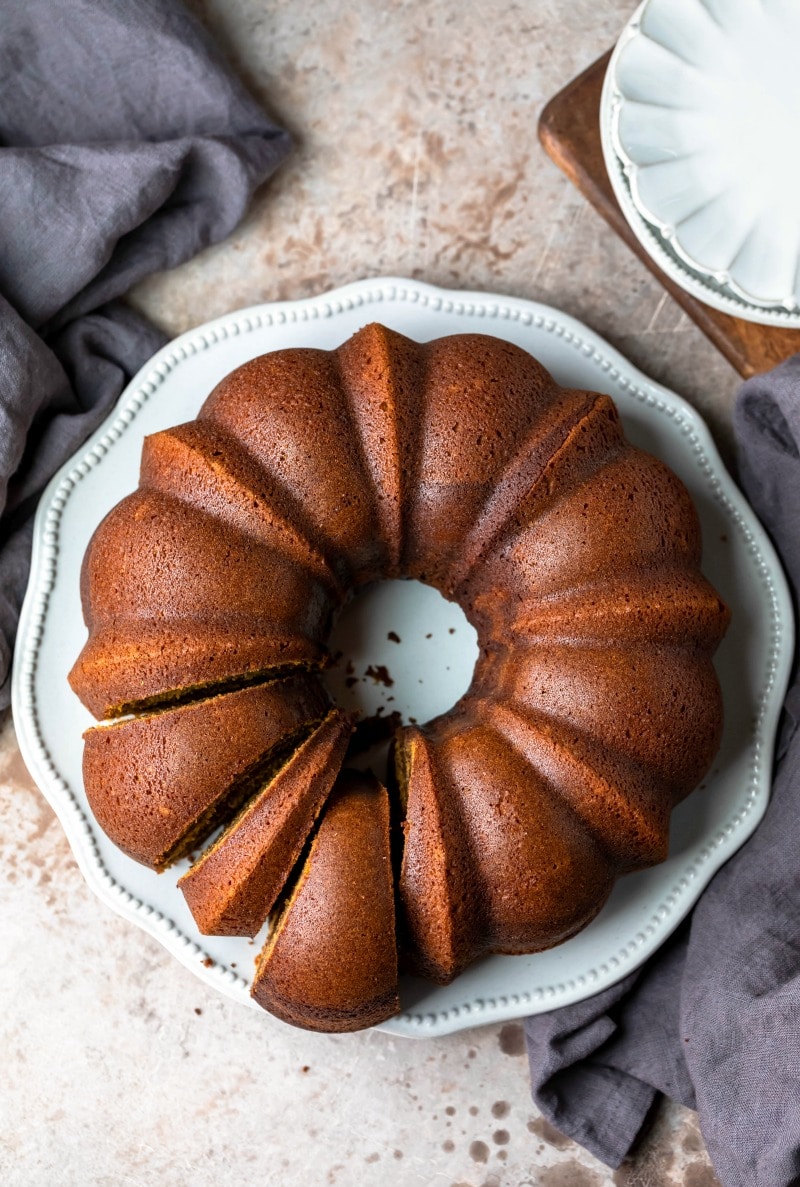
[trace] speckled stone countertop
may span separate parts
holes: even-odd
[[[359,1187],[712,1187],[716,1183],[692,1112],[663,1105],[637,1154],[614,1174],[550,1128],[531,1105],[521,1025],[492,1026],[430,1041],[405,1041],[378,1033],[323,1038],[292,1030],[214,995],[145,934],[112,914],[86,889],[56,818],[24,769],[8,717],[0,730],[0,1039],[4,1056],[0,1096],[0,1182],[6,1187],[263,1184]],[[444,286],[497,291],[548,302],[587,322],[646,372],[688,398],[707,418],[724,454],[730,455],[730,407],[737,380],[728,365],[545,156],[536,139],[536,118],[547,98],[611,45],[635,4],[621,0],[532,0],[488,6],[475,0],[291,3],[287,0],[190,0],[255,91],[298,138],[295,154],[258,196],[246,220],[231,239],[170,274],[154,277],[135,291],[134,304],[172,335],[244,304],[305,296],[364,276],[407,275]]]

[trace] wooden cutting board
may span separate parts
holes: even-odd
[[[688,294],[668,277],[650,257],[632,232],[613,192],[602,154],[599,118],[601,90],[610,55],[609,51],[550,100],[540,115],[538,128],[540,140],[550,156],[590,202],[647,266],[686,312],[721,351],[739,373],[745,377],[765,371],[800,350],[800,330],[761,325],[715,310]]]

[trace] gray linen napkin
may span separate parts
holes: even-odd
[[[800,682],[796,667],[780,731],[772,796],[765,818],[750,840],[715,876],[687,922],[642,969],[592,999],[525,1021],[534,1100],[547,1119],[611,1166],[619,1165],[639,1133],[657,1091],[698,1110],[701,1129],[715,1169],[724,1187],[780,1187],[800,1183],[800,730]],[[734,421],[739,452],[741,484],[779,551],[796,603],[800,582],[800,354],[769,373],[744,383],[737,400]]]
[[[47,480],[104,418],[131,377],[163,342],[162,334],[117,300],[137,281],[153,271],[172,267],[229,234],[242,217],[254,189],[273,172],[290,148],[289,135],[273,124],[222,61],[202,27],[174,0],[0,0],[0,709],[8,705],[10,652],[28,576],[32,518],[36,502]]]

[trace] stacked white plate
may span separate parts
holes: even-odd
[[[604,156],[615,194],[636,236],[663,271],[686,290],[713,307],[756,322],[800,326],[800,0],[644,0],[623,32],[610,61],[601,101],[601,128]]]

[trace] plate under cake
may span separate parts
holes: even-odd
[[[753,543],[753,533],[748,525],[749,538],[738,531],[737,524],[743,522],[741,508],[735,501],[728,487],[712,484],[717,479],[708,482],[702,477],[705,473],[700,464],[705,465],[710,455],[706,440],[692,418],[692,414],[680,406],[678,400],[669,404],[666,394],[652,387],[648,388],[643,380],[635,376],[631,382],[629,369],[626,382],[618,382],[616,376],[622,374],[618,369],[603,380],[603,363],[608,360],[609,368],[619,368],[624,366],[606,345],[594,339],[588,354],[589,335],[588,331],[560,315],[554,315],[553,311],[536,311],[535,307],[498,297],[493,301],[473,295],[469,297],[438,293],[417,285],[383,285],[379,283],[374,286],[375,293],[367,286],[357,286],[344,294],[337,294],[338,304],[328,306],[331,319],[327,324],[322,318],[313,328],[313,335],[310,327],[301,325],[300,311],[302,307],[310,318],[312,310],[323,311],[324,304],[310,302],[306,306],[287,306],[280,316],[286,319],[284,323],[286,331],[279,345],[303,345],[311,340],[321,347],[336,347],[348,333],[359,325],[375,317],[375,313],[366,308],[374,300],[387,301],[381,307],[380,320],[389,320],[392,329],[406,330],[411,337],[422,339],[441,336],[462,328],[465,323],[476,329],[489,329],[499,336],[507,337],[538,355],[545,366],[551,369],[566,388],[588,391],[598,387],[615,395],[624,408],[628,419],[627,427],[633,428],[635,444],[649,446],[657,452],[664,451],[667,461],[680,471],[680,475],[699,492],[699,505],[705,517],[706,541],[710,548],[710,566],[725,597],[735,596],[740,584],[731,580],[728,552],[730,547],[732,558],[742,552],[744,557],[752,556],[747,550]],[[427,553],[431,560],[431,565],[420,563],[419,576],[427,575],[428,569],[433,570],[433,575],[446,590],[448,583],[464,576],[453,563],[447,534],[457,522],[459,510],[458,495],[463,494],[464,504],[473,500],[485,507],[484,494],[481,490],[482,474],[471,474],[465,469],[460,476],[454,473],[452,460],[453,454],[457,455],[465,431],[469,435],[469,429],[460,422],[451,421],[448,425],[444,419],[440,419],[438,433],[447,434],[442,456],[430,458],[431,465],[426,482],[424,516],[430,514],[430,521],[438,528],[443,544],[437,557],[436,548],[430,548]],[[173,373],[189,376],[191,391],[196,392],[208,391],[208,387],[244,357],[258,353],[259,349],[275,349],[274,340],[263,345],[258,344],[259,332],[260,320],[249,315],[235,330],[228,332],[224,326],[215,329],[217,347],[209,348],[209,354],[195,358],[191,350],[176,354],[177,362],[158,362],[161,369],[155,372],[155,386],[161,388],[161,380],[170,381]],[[637,920],[636,926],[641,929],[641,938],[636,938],[636,943],[628,939],[624,959],[609,956],[604,970],[598,966],[597,973],[599,980],[614,976],[614,972],[622,963],[622,972],[631,960],[639,958],[664,930],[655,915],[653,921],[648,922],[648,916],[642,920],[641,908],[632,914],[615,908],[614,912],[602,912],[597,923],[585,933],[596,939],[586,943],[593,951],[597,951],[597,941],[606,936],[611,945],[617,945],[624,941],[618,937],[618,923],[622,919]],[[61,519],[72,506],[71,500],[75,498],[80,504],[81,483],[87,480],[87,490],[91,475],[98,463],[103,472],[112,472],[119,477],[121,488],[118,493],[109,492],[109,496],[98,497],[95,490],[90,508],[95,522],[98,514],[130,489],[135,479],[132,458],[131,463],[125,462],[125,455],[120,453],[121,464],[111,469],[102,465],[106,450],[113,449],[114,436],[109,437],[110,446],[102,435],[98,442],[89,446],[91,461],[82,471],[77,471],[78,478],[68,478],[68,486],[64,490],[71,490],[75,486],[75,493],[66,495],[65,500],[60,494],[57,506],[57,518]],[[495,563],[496,545],[500,545],[500,551],[512,557],[513,563],[508,572],[513,572],[519,568],[514,559],[514,536],[518,525],[509,520],[506,508],[496,505],[489,509],[489,519],[481,525],[474,542],[476,566],[469,567],[464,579],[471,580],[477,570],[487,560]],[[458,996],[475,994],[478,982],[484,984],[484,970],[490,969],[527,970],[537,967],[554,970],[565,969],[564,961],[568,950],[573,952],[573,945],[577,944],[580,951],[586,946],[579,943],[579,938],[561,946],[553,954],[553,958],[520,958],[507,964],[500,958],[479,964],[464,972],[458,983]],[[673,839],[672,851],[679,865],[686,862],[690,853],[694,852],[692,838],[699,831],[703,833],[704,823],[712,819],[721,820],[716,813],[717,800],[712,795],[699,796],[691,814],[691,820],[687,818]],[[182,407],[179,395],[167,400],[153,401],[154,415],[145,415],[145,408],[140,400],[132,417],[128,410],[120,421],[120,425],[134,424],[141,413],[148,432],[164,430],[170,422],[182,418],[189,419],[196,414],[198,401],[191,407]],[[229,971],[222,973],[208,973],[208,979],[233,986],[242,985],[243,979],[230,969],[231,956],[239,967],[247,965],[246,948],[239,949],[233,940],[211,938],[203,941],[201,950],[203,954],[212,953],[212,958]],[[169,627],[168,617],[180,624],[179,646],[184,654],[188,654],[199,637],[197,633],[192,633],[192,624],[202,620],[208,623],[210,607],[198,604],[192,608],[191,596],[188,603],[193,610],[198,610],[202,617],[193,617],[187,622],[174,618],[174,612],[179,611],[178,599],[171,599],[170,595],[165,602],[170,603],[167,618],[160,615],[160,609],[157,603],[153,603],[159,627]],[[347,544],[348,555],[344,557],[344,565],[347,569],[347,584],[356,572],[368,573],[372,564],[388,565],[392,554],[385,538],[368,544],[367,551],[356,557]],[[489,1003],[493,1016],[497,1016],[497,1011],[508,1010],[507,1017],[518,1007],[523,1011],[535,1007],[536,997],[534,989],[526,996],[522,996],[522,985],[512,979],[502,1000],[490,994],[484,989],[481,995],[482,1001]],[[177,901],[170,900],[170,889],[165,887],[165,896],[172,904],[152,916],[152,932],[170,934],[172,919],[185,934],[188,927],[190,935],[194,934],[179,895]],[[731,682],[739,691],[736,704],[727,707],[737,725],[734,731],[738,742],[748,736],[748,723],[762,721],[754,709],[753,698],[745,707],[742,701],[741,689],[748,690],[747,678],[740,678]],[[506,443],[496,444],[496,451],[491,445],[496,438],[484,436],[493,475],[502,474],[501,485],[513,482],[514,469],[506,455]],[[742,610],[742,620],[749,623],[748,639],[738,639],[736,651],[737,656],[750,656],[757,640],[762,638],[758,631],[753,635],[753,624],[760,622],[755,603]],[[58,565],[62,565],[77,548],[79,540],[83,551],[87,537],[79,527],[67,535],[56,533],[54,538],[51,532],[48,539],[58,539]],[[472,430],[481,435],[482,429],[489,430],[494,423],[490,405],[494,393],[487,387],[480,399],[482,405],[471,414]],[[747,748],[738,743],[735,751],[723,749],[722,763],[729,769],[734,766],[737,770],[737,786],[750,786],[746,778],[742,784],[741,756],[751,753]],[[146,894],[147,872],[143,867],[135,875],[129,870],[125,876],[126,892],[141,900]],[[690,895],[693,881],[692,877],[686,879],[685,890],[675,889],[664,916],[667,923],[675,918],[681,905]],[[582,985],[598,984],[585,971],[582,983],[577,972],[573,972],[571,976],[566,977],[560,999],[581,993]],[[119,861],[127,862],[128,858],[116,857],[95,831],[93,838],[96,847],[95,852],[102,856],[104,868],[117,870]],[[414,1009],[413,1003],[419,999],[435,1002],[439,999],[439,991],[427,987],[426,992],[409,982],[406,999],[407,1007]],[[335,583],[320,573],[319,582],[320,593],[329,608],[336,602]],[[707,853],[709,861],[716,861],[716,857],[721,850],[729,851],[728,837],[733,835],[724,829],[718,833],[719,841],[712,844]],[[38,628],[37,652],[45,656],[52,652],[52,634]],[[325,541],[306,531],[304,526],[303,535],[324,558],[330,541]],[[670,415],[663,414],[659,422],[658,414],[648,415],[646,401],[648,392],[652,392],[656,414],[660,400]],[[676,432],[655,434],[652,426],[657,422],[665,425],[670,417],[675,418]],[[521,423],[513,432],[519,435],[519,441],[512,446],[512,456],[517,443],[523,445],[531,443],[531,435]],[[206,970],[210,967],[191,958],[192,948],[184,948],[178,944],[173,948],[193,966],[199,963]],[[620,887],[620,893],[611,897],[611,902],[628,903],[634,888]],[[611,558],[603,574],[604,583],[619,578],[621,573],[615,568]],[[239,548],[240,537],[247,538],[249,544],[255,538],[253,534],[242,533],[231,524],[230,537]],[[501,614],[491,630],[491,634],[497,633],[497,645],[502,646],[502,639],[504,614]],[[141,618],[136,618],[140,611],[146,611],[145,607],[135,604],[133,617],[119,624],[120,628],[128,628],[133,620],[141,624]],[[583,638],[583,627],[579,648],[583,650],[589,660],[591,655],[591,634]],[[536,626],[539,635],[550,635],[557,624],[558,612],[555,612],[554,619],[543,628]],[[516,614],[514,621],[513,633],[530,629],[524,618]],[[52,756],[58,756],[58,738],[48,738],[47,743],[47,753]],[[685,442],[681,446],[681,441],[687,435],[690,442],[699,442],[697,455],[685,450]],[[724,667],[730,681],[731,649],[727,648],[723,654]],[[632,634],[624,649],[633,655],[640,646]],[[177,631],[170,628],[160,632],[169,649],[171,636],[178,638]],[[148,496],[148,506],[155,506],[155,495],[163,497],[163,491],[148,491],[144,487],[144,491]],[[376,509],[373,518],[380,526],[381,532],[387,531],[384,521],[392,517],[377,515]],[[52,584],[47,587],[47,598],[58,598],[58,583]],[[247,350],[242,350],[238,357],[231,363],[231,352],[246,344],[241,339],[247,339]],[[624,616],[617,615],[618,628],[629,631],[630,623],[624,620]],[[344,539],[347,534],[349,516],[345,513],[342,517],[341,527]],[[725,508],[734,508],[739,519],[725,519]],[[480,375],[474,375],[470,381],[477,392],[481,389]],[[294,491],[293,497],[300,503],[303,490],[299,484]],[[785,629],[785,619],[780,615],[780,607],[774,622]],[[206,691],[214,685],[214,681],[200,680],[199,684]],[[59,730],[64,729],[64,713],[60,711],[54,716],[59,718]],[[115,902],[122,910],[130,900],[116,897]],[[43,717],[37,717],[37,730],[47,729]],[[123,699],[116,705],[113,698],[109,698],[111,710],[126,703]],[[131,910],[132,918],[147,919],[147,915]],[[465,801],[459,793],[454,796],[456,802],[461,801],[461,812],[464,810]],[[118,623],[105,622],[102,629],[112,630]],[[219,649],[216,638],[212,644],[212,654],[216,655]],[[259,630],[262,626],[262,618],[256,613],[251,621],[258,620]],[[406,549],[401,539],[400,557],[406,557]],[[44,689],[37,676],[32,679],[37,688]],[[576,643],[565,641],[558,646],[576,647]],[[60,621],[68,621],[74,610],[70,610]],[[35,666],[24,671],[38,673],[40,667]],[[324,635],[321,614],[318,621],[320,632]],[[584,627],[588,626],[591,615],[585,615]],[[616,498],[620,497],[621,485],[617,483]],[[198,507],[197,511],[207,515],[211,507],[204,510]],[[259,669],[247,667],[247,674],[254,673]],[[770,681],[774,676],[774,667],[769,667]],[[458,490],[458,478],[463,478],[461,491]],[[90,867],[89,857],[83,863],[85,869]],[[75,636],[71,637],[70,647],[75,648]],[[274,330],[278,323],[272,318],[270,324]],[[350,423],[348,431],[355,431],[355,423]],[[545,1004],[547,1000],[542,989],[541,1002]],[[75,599],[68,598],[71,607],[75,607]],[[116,668],[109,666],[118,675],[121,664]],[[427,354],[433,354],[437,348],[431,347]],[[660,619],[663,628],[666,616],[662,615]],[[296,609],[291,612],[301,617],[301,612]],[[210,652],[209,642],[205,642],[203,646]],[[443,477],[443,482],[437,482],[437,474]],[[763,673],[764,669],[761,665],[756,671]],[[758,755],[763,755],[763,747],[759,748]],[[186,681],[186,685],[192,688],[192,681]],[[762,702],[756,698],[756,709]],[[611,947],[612,954],[617,951],[617,947]],[[627,546],[629,541],[625,538],[622,543]],[[211,622],[211,627],[217,628],[217,623]],[[744,560],[745,570],[750,561]],[[159,922],[167,914],[166,922]],[[494,906],[488,913],[494,915]],[[748,541],[746,546],[741,543],[744,539]],[[713,777],[712,771],[712,786],[716,786]],[[503,324],[503,319],[508,319],[508,324]],[[265,548],[259,540],[258,547]],[[26,734],[23,726],[20,734]],[[351,545],[356,546],[356,542],[351,540]],[[559,976],[557,971],[550,976]],[[224,649],[224,638],[220,646]],[[169,422],[164,418],[169,414]],[[128,431],[123,426],[122,433]],[[75,540],[75,550],[71,545]],[[130,634],[127,642],[132,641]],[[388,407],[392,401],[386,401]],[[757,556],[763,556],[762,550]],[[502,425],[495,425],[502,430]],[[240,569],[245,572],[245,565]],[[482,531],[485,525],[487,532]],[[335,579],[339,576],[335,571]]]
[[[711,657],[728,625],[729,609],[710,587],[706,625],[681,635],[683,591],[700,583],[700,525],[687,489],[666,465],[626,441],[613,401],[603,394],[560,387],[537,359],[516,345],[487,334],[448,335],[422,344],[373,321],[332,352],[310,347],[268,353],[237,368],[211,391],[197,418],[212,427],[199,482],[197,456],[174,446],[204,439],[188,426],[162,438],[161,452],[148,445],[139,489],[105,517],[90,543],[81,577],[90,650],[105,626],[129,631],[129,667],[141,674],[134,634],[142,621],[174,638],[187,619],[206,626],[212,650],[217,620],[290,645],[307,636],[324,645],[335,606],[296,545],[313,540],[348,594],[372,580],[413,577],[456,599],[474,623],[482,656],[504,650],[504,666],[482,663],[460,703],[423,729],[432,759],[428,800],[441,798],[448,864],[427,840],[413,856],[415,903],[407,885],[402,902],[416,916],[426,913],[440,884],[465,866],[471,895],[460,902],[460,958],[449,968],[418,947],[415,927],[402,928],[412,964],[449,980],[482,955],[535,952],[564,942],[600,910],[617,875],[658,863],[666,857],[668,816],[678,797],[655,763],[640,771],[607,713],[622,697],[631,731],[646,741],[666,737],[678,752],[690,753],[694,787],[710,768],[721,736],[722,705]],[[296,758],[246,806],[180,882],[201,932],[254,935],[271,906],[302,846],[310,823],[304,807],[322,772],[295,777]],[[511,714],[499,677],[522,666],[528,648],[540,667],[541,691],[529,690],[532,717]],[[641,619],[635,642],[605,613],[602,634],[583,610],[623,599]],[[441,744],[453,727],[474,791],[454,794]],[[580,611],[572,628],[536,613],[541,603],[567,594]],[[194,655],[181,671],[195,691],[209,686],[211,660]],[[118,695],[118,676],[95,671],[86,704]],[[653,616],[642,580],[658,568],[667,597]],[[473,614],[472,583],[512,615]],[[648,788],[647,823],[658,817],[655,844],[630,825],[642,816],[641,786]],[[571,754],[572,699],[583,703],[580,761]],[[402,475],[390,520],[380,512],[386,501],[383,470]],[[517,796],[498,796],[497,765],[512,773]],[[256,502],[256,523],[234,528],[248,499]],[[401,417],[401,402],[382,399],[387,389],[401,393],[416,415]],[[180,685],[156,692],[157,702],[183,696]],[[122,706],[136,713],[153,701],[128,699]],[[247,665],[231,674],[237,683],[254,679]],[[697,731],[698,686],[707,726]],[[86,691],[83,659],[77,660],[78,691]],[[102,755],[95,755],[95,784],[101,782]],[[610,807],[598,829],[598,800]],[[418,834],[414,824],[405,833],[410,848]],[[198,751],[209,744],[198,730]]]

